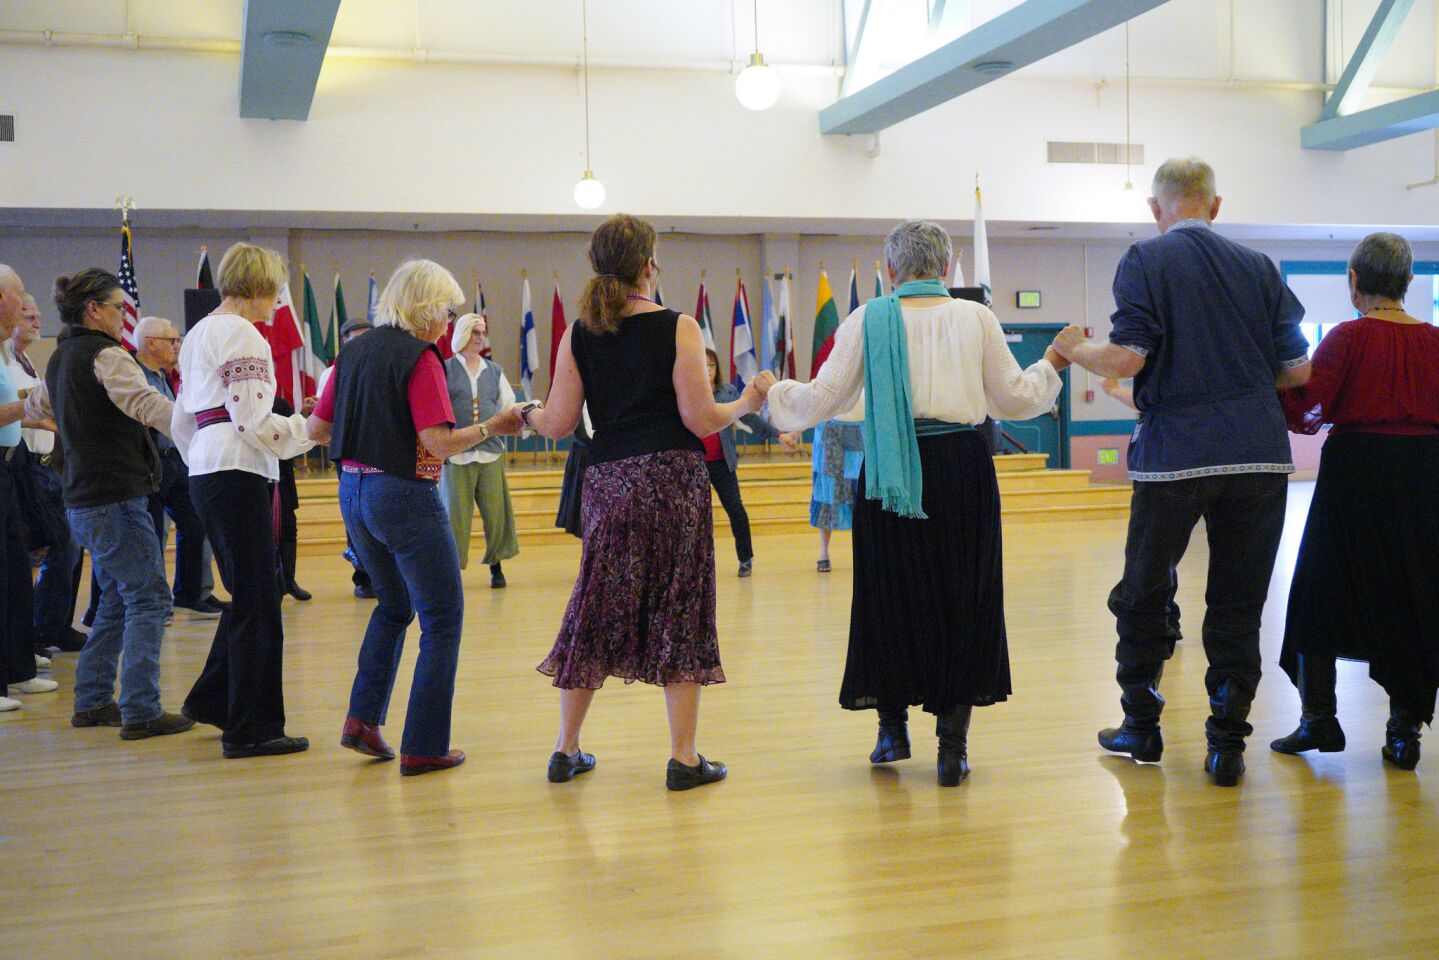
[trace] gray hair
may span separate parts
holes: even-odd
[[[164,335],[163,327],[170,327],[174,329],[170,321],[164,318],[156,316],[147,316],[138,321],[133,330],[133,336],[136,343],[141,343],[147,337]]]
[[[1359,294],[1384,297],[1398,301],[1403,301],[1412,280],[1413,257],[1410,245],[1401,235],[1385,232],[1377,232],[1364,237],[1355,248],[1348,261],[1348,269],[1355,274],[1355,288]]]
[[[1215,173],[1210,165],[1197,157],[1167,159],[1154,174],[1151,188],[1153,197],[1160,201],[1182,199],[1209,202],[1216,196]]]
[[[946,231],[936,222],[924,220],[907,220],[896,226],[887,236],[885,244],[887,261],[895,274],[895,282],[900,283],[914,279],[929,279],[938,278],[946,274],[953,256],[952,243]]]

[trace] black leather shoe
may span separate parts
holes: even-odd
[[[491,589],[503,589],[508,585],[504,574],[500,564],[490,566],[491,574]]]
[[[225,759],[235,759],[266,756],[274,756],[302,752],[309,748],[309,740],[304,737],[281,736],[267,741],[248,744],[236,744],[222,743],[222,751]]]
[[[556,783],[568,782],[576,775],[594,770],[596,763],[595,756],[578,751],[573,757],[557,750],[550,758],[547,775],[549,782]]]
[[[1293,755],[1315,750],[1322,752],[1339,752],[1345,749],[1346,739],[1342,728],[1336,718],[1311,719],[1302,719],[1296,729],[1290,735],[1270,742],[1271,749],[1276,752]]]
[[[698,764],[694,766],[687,766],[674,759],[670,759],[667,766],[666,787],[672,791],[687,790],[724,779],[727,775],[726,764],[710,761],[700,755]]]
[[[1222,787],[1233,787],[1237,785],[1245,770],[1245,766],[1242,754],[1236,753],[1221,753],[1211,750],[1207,755],[1204,770],[1212,776],[1214,785]]]
[[[1391,714],[1386,730],[1386,742],[1381,751],[1382,756],[1385,761],[1403,770],[1415,770],[1420,758],[1420,729],[1423,723],[1420,719],[1403,711],[1391,709]]]
[[[902,722],[897,724],[880,724],[876,745],[869,758],[872,764],[888,763],[911,758],[911,747],[906,724]]]
[[[1126,754],[1136,761],[1150,763],[1160,762],[1163,750],[1163,741],[1160,729],[1156,726],[1152,729],[1138,729],[1124,725],[1120,727],[1101,730],[1098,735],[1098,743],[1105,749],[1113,753]]]
[[[960,705],[939,716],[935,724],[938,742],[937,776],[940,787],[956,787],[971,773],[967,760],[967,736],[973,707],[969,705]]]
[[[287,583],[286,592],[293,598],[298,601],[304,602],[312,599],[313,595],[293,581]]]
[[[376,594],[372,586],[368,584],[356,584],[354,588],[354,597],[362,599],[376,599]]]
[[[89,635],[70,626],[66,626],[53,636],[45,638],[44,642],[48,645],[54,647],[60,652],[77,652],[83,649]]]

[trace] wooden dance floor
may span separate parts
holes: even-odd
[[[1120,719],[1106,597],[1121,568],[1124,521],[1008,525],[1004,545],[1014,698],[976,713],[971,734],[972,778],[956,790],[935,786],[932,717],[912,721],[916,759],[884,768],[869,765],[875,714],[842,712],[835,703],[846,643],[851,569],[847,535],[836,536],[834,574],[815,574],[813,536],[760,536],[754,578],[736,580],[731,540],[718,541],[720,641],[729,683],[704,692],[699,749],[732,767],[728,782],[683,794],[662,787],[668,740],[660,692],[611,682],[597,698],[581,743],[598,757],[598,770],[561,786],[544,779],[557,717],[557,693],[533,669],[550,648],[574,577],[577,545],[533,547],[506,565],[510,588],[492,592],[478,562],[467,573],[467,618],[455,703],[454,742],[470,759],[456,771],[402,780],[397,765],[372,762],[337,746],[357,649],[371,603],[353,599],[340,558],[303,558],[300,579],[316,600],[285,603],[288,729],[314,741],[306,755],[224,762],[213,728],[130,744],[112,730],[69,727],[74,655],[56,660],[60,694],[24,697],[24,710],[0,716],[0,958],[207,959],[211,958],[1074,957],[1436,957],[1439,944],[1439,737],[1426,732],[1424,759],[1414,774],[1381,764],[1385,700],[1358,665],[1341,664],[1339,694],[1349,751],[1298,759],[1270,754],[1267,743],[1295,726],[1298,697],[1276,665],[1285,598],[1311,485],[1293,485],[1289,523],[1264,625],[1265,678],[1255,705],[1247,775],[1237,790],[1212,788],[1202,771],[1205,701],[1200,630],[1206,551],[1200,531],[1180,573],[1185,638],[1166,674],[1165,762],[1147,767],[1102,754],[1094,733]],[[176,710],[202,662],[214,625],[178,612],[166,639],[163,684],[165,705]],[[413,628],[387,735],[398,748],[417,629]]]

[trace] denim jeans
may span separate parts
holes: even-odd
[[[349,715],[370,723],[384,724],[408,626],[419,615],[421,635],[400,753],[412,756],[443,756],[449,751],[453,691],[462,629],[464,601],[456,545],[435,484],[383,474],[341,474],[339,499],[347,532],[363,567],[372,579],[378,600],[360,649],[358,668],[351,695]]]
[[[57,637],[73,623],[76,603],[76,586],[78,571],[82,558],[82,551],[72,535],[65,544],[51,547],[41,565],[34,591],[34,631],[36,640],[42,642]],[[38,463],[32,463],[28,467],[41,490],[58,502],[62,500],[62,484],[58,475],[48,467]]]
[[[75,711],[91,710],[114,702],[114,682],[123,651],[120,704],[123,723],[130,724],[153,720],[163,712],[160,700],[160,654],[165,620],[172,607],[160,545],[148,508],[148,497],[66,511],[77,543],[90,552],[101,590],[101,599],[89,638],[77,659],[75,679]]]
[[[1202,637],[1209,665],[1205,679],[1212,710],[1206,726],[1211,749],[1239,753],[1252,729],[1246,717],[1261,675],[1259,640],[1260,620],[1285,519],[1287,476],[1273,473],[1242,473],[1163,482],[1135,482],[1122,580],[1111,592],[1108,606],[1117,619],[1117,672],[1127,724],[1144,729],[1156,726],[1165,701],[1157,689],[1164,662],[1172,655],[1177,635],[1173,598],[1177,583],[1176,570],[1199,519],[1205,519],[1210,552]]]

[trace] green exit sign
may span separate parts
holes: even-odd
[[[1098,464],[1103,465],[1117,465],[1119,462],[1119,452],[1117,448],[1108,448],[1098,450]]]
[[[1041,291],[1033,290],[1035,291],[1017,291],[1017,307],[1021,309],[1038,309],[1041,305]]]

